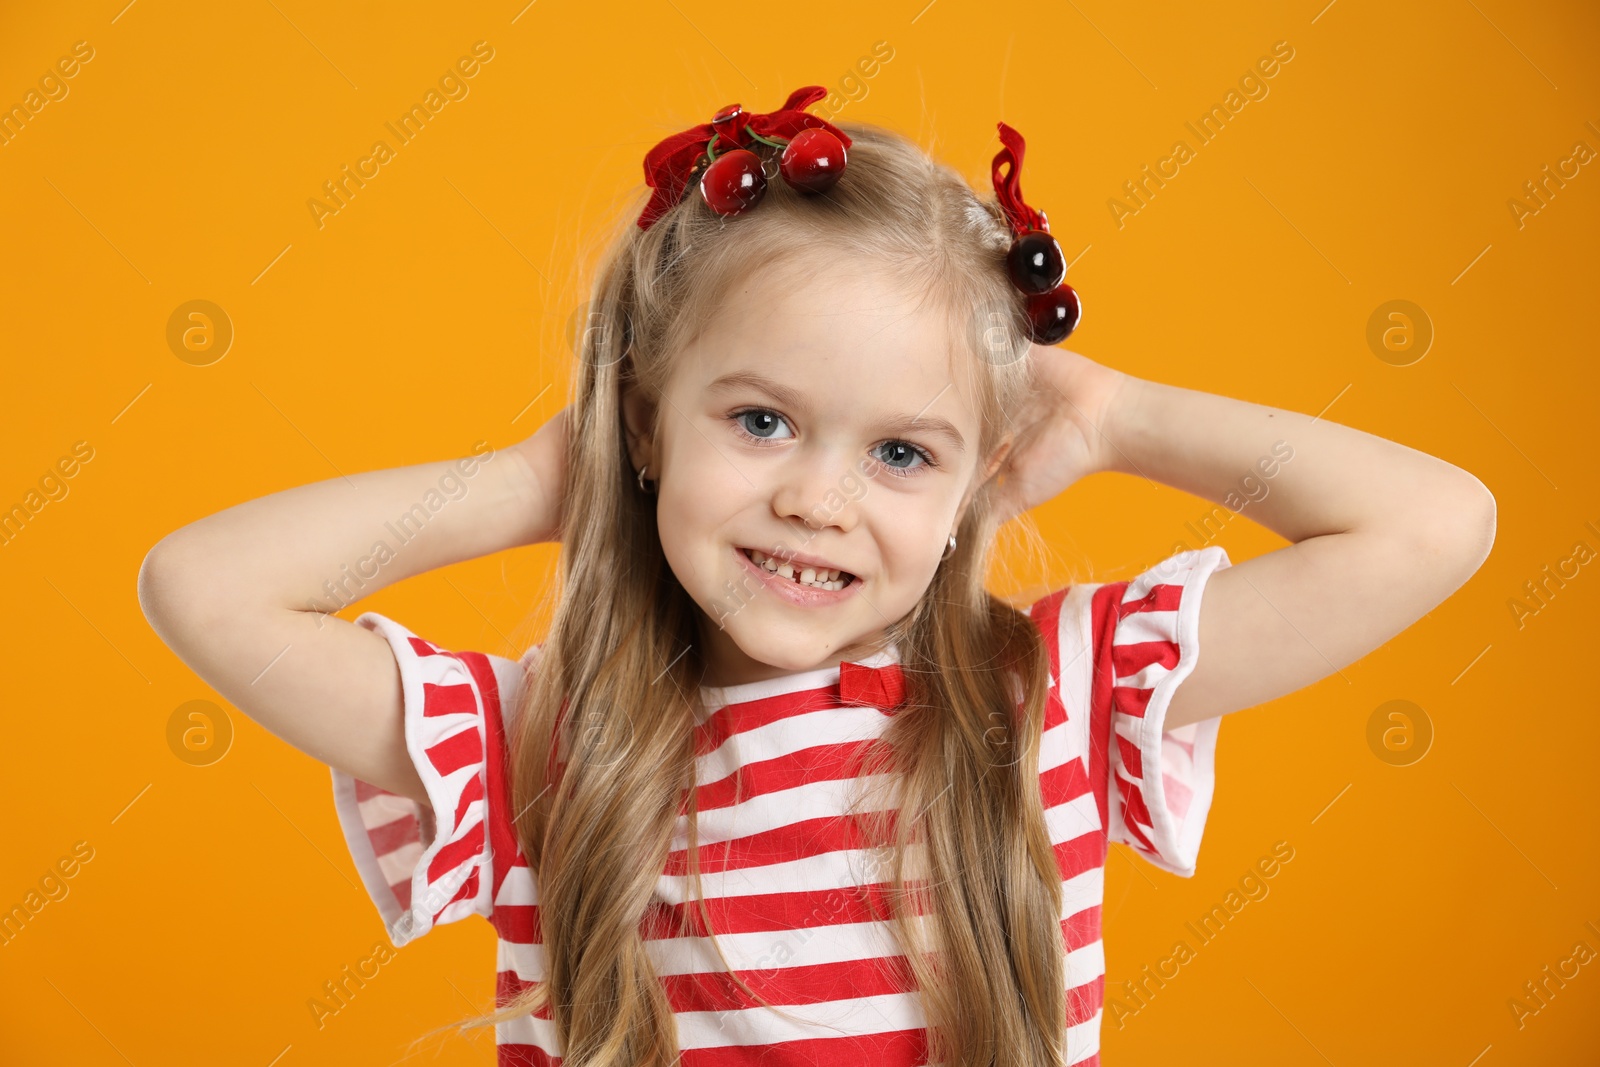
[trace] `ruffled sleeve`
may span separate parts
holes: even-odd
[[[1108,839],[1126,844],[1155,866],[1184,877],[1192,877],[1214,790],[1214,754],[1221,718],[1210,718],[1169,730],[1163,725],[1173,694],[1199,661],[1198,629],[1202,596],[1209,577],[1231,565],[1224,548],[1214,546],[1177,553],[1131,580],[1100,586],[1094,596],[1096,657],[1092,720],[1096,728],[1108,731]]]
[[[400,947],[438,926],[473,914],[492,919],[496,891],[518,854],[509,816],[504,709],[513,709],[527,667],[538,648],[530,649],[520,662],[478,652],[448,652],[378,613],[366,612],[354,621],[388,639],[402,679],[405,745],[425,786],[430,805],[424,806],[333,769],[332,774],[336,810],[354,863],[395,947]]]

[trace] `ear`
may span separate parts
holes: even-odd
[[[955,525],[959,526],[973,497],[978,489],[992,478],[1004,462],[1014,443],[1014,438],[1011,433],[1007,433],[978,473],[974,477],[958,506]]]
[[[624,378],[620,386],[622,407],[630,462],[635,471],[652,462],[653,450],[650,430],[653,413],[649,404],[630,380]]]

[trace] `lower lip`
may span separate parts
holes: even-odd
[[[735,547],[734,552],[746,568],[755,574],[764,585],[775,593],[798,605],[805,606],[828,606],[844,601],[853,595],[862,581],[858,576],[840,590],[828,590],[811,587],[773,573],[758,565],[741,548]]]

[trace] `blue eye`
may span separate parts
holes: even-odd
[[[763,439],[772,439],[779,424],[783,424],[784,420],[774,412],[764,409],[752,409],[734,415],[741,427],[753,436]]]
[[[877,447],[879,452],[887,452],[895,457],[893,460],[885,459],[881,460],[891,471],[912,470],[924,465],[931,465],[931,460],[927,453],[908,442],[889,441]],[[920,462],[907,462],[903,467],[896,462],[901,459]]]
[[[925,468],[936,469],[940,464],[926,449],[906,441],[890,440],[875,447],[873,453],[881,465],[894,476],[903,478],[912,477]],[[788,439],[794,436],[791,428],[786,435],[778,435],[779,428],[788,429],[787,419],[770,409],[754,408],[731,413],[727,418],[733,422],[747,441],[758,443]],[[890,458],[886,458],[878,453],[886,453]]]

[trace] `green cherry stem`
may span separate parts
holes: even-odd
[[[787,147],[788,142],[784,141],[769,139],[762,136],[747,128],[748,135],[757,141],[775,148],[783,148]]]

